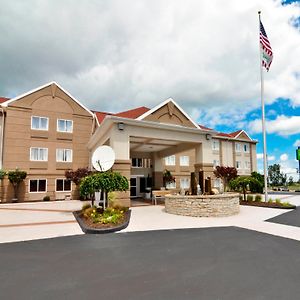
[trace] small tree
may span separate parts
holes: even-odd
[[[94,205],[94,193],[100,191],[100,190],[104,192],[107,200],[107,195],[109,192],[120,191],[124,191],[128,190],[129,186],[128,181],[126,177],[121,175],[120,173],[116,172],[106,171],[108,172],[99,172],[88,176],[83,179],[80,184],[80,195],[83,197],[90,197],[92,201],[92,205]]]
[[[252,185],[257,184],[255,185],[259,184],[259,181],[251,176],[243,177],[240,176],[236,178],[231,180],[229,183],[230,188],[236,191],[242,191],[242,192],[244,196],[244,201],[246,201],[246,196],[247,190],[249,190],[251,183]]]
[[[251,177],[257,180],[258,181],[254,181],[250,182],[250,191],[254,193],[263,193],[264,181],[264,175],[262,175],[259,173],[254,171],[254,172],[251,173]]]
[[[292,176],[290,176],[288,180],[288,184],[289,186],[294,184],[294,181]]]
[[[14,198],[17,199],[18,195],[18,189],[21,182],[23,182],[27,176],[27,174],[25,171],[21,171],[18,169],[16,169],[16,170],[8,172],[8,178],[10,182],[13,186],[14,190]]]
[[[229,181],[237,177],[237,169],[234,167],[228,167],[220,166],[216,166],[216,168],[214,172],[214,174],[217,178],[221,178],[221,179],[223,183],[224,189],[226,192],[226,188],[228,185]]]
[[[2,169],[0,169],[0,180],[3,180],[6,174],[6,173],[7,172]]]
[[[94,172],[90,171],[87,167],[85,168],[78,168],[78,169],[74,171],[75,170],[66,170],[65,173],[65,177],[69,180],[71,180],[76,186],[76,190],[75,188],[76,193],[75,197],[79,196],[78,195],[79,186],[82,179],[89,175],[90,175]]]

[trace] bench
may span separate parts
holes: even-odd
[[[178,191],[174,190],[153,190],[152,193],[152,204],[155,203],[153,204],[157,205],[157,200],[160,199],[164,199],[165,197],[165,195],[172,194],[176,193]]]

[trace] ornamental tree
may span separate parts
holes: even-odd
[[[245,177],[240,176],[236,178],[231,180],[229,183],[230,188],[236,191],[242,191],[242,192],[244,196],[244,201],[246,201],[246,196],[247,190],[249,190],[251,185],[259,185],[259,181],[255,178],[249,176]]]
[[[170,171],[166,169],[163,173],[163,183],[166,188],[166,185],[169,183],[175,182],[176,179],[175,178],[172,174],[171,171]]]
[[[127,178],[119,173],[117,172],[108,171],[104,172],[98,172],[83,178],[80,184],[80,195],[83,197],[92,199],[92,205],[94,205],[94,192],[104,191],[107,200],[107,195],[109,192],[120,191],[125,191],[129,189],[129,184]]]
[[[92,172],[87,167],[85,168],[78,168],[78,169],[74,171],[75,170],[66,170],[65,173],[65,177],[75,183],[76,186],[78,186],[83,178],[91,174]]]
[[[221,178],[221,179],[223,183],[224,189],[226,192],[226,188],[228,185],[229,181],[237,177],[237,169],[234,167],[228,167],[220,166],[216,166],[216,169],[214,170],[214,174],[217,178]]]
[[[24,181],[27,176],[27,174],[25,171],[21,171],[18,169],[16,169],[16,170],[8,172],[8,178],[10,182],[13,186],[14,190],[14,198],[17,199],[18,194],[18,190],[20,183]]]

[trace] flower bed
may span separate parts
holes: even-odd
[[[296,209],[296,206],[291,204],[287,202],[267,202],[249,201],[240,201],[240,205],[252,206],[261,207],[272,208],[289,209]]]
[[[129,223],[130,219],[131,211],[126,208],[107,208],[104,212],[102,208],[90,207],[84,207],[82,210],[74,212],[73,213],[83,232],[90,234],[97,233],[107,233],[112,232],[119,231],[127,227]]]

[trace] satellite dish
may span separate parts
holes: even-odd
[[[106,171],[110,169],[113,165],[115,161],[115,155],[114,150],[110,147],[105,145],[99,147],[93,152],[92,159],[92,164],[94,168],[98,171]]]

